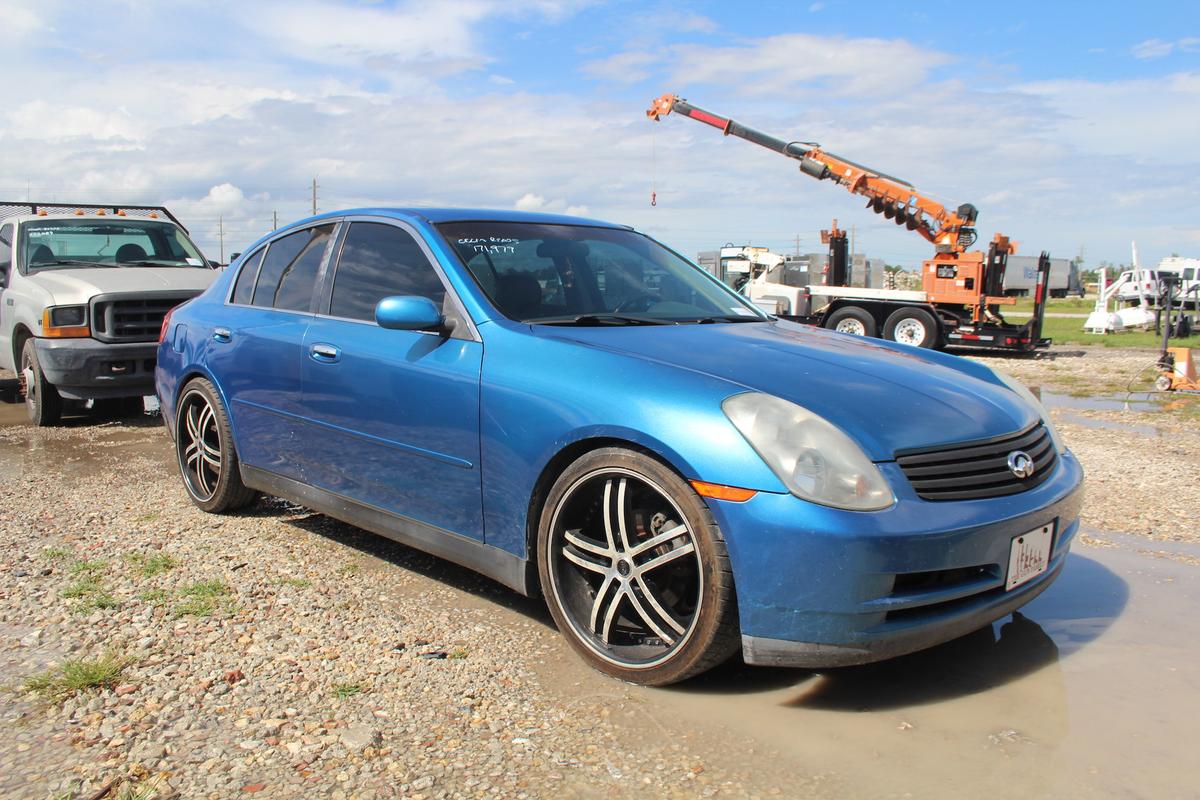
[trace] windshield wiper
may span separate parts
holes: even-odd
[[[112,267],[117,265],[110,262],[96,262],[77,260],[53,260],[55,261],[36,262],[28,264],[28,268],[32,270],[38,270],[66,266],[99,267]]]
[[[765,322],[766,318],[755,316],[731,315],[718,315],[700,318],[694,321],[698,324],[709,324],[721,322],[731,322],[735,323],[752,322]]]
[[[194,266],[181,261],[165,259],[157,260],[140,260],[123,262],[119,262],[119,266],[126,267],[136,266],[137,267],[164,267],[187,266]],[[203,265],[194,265],[198,267]]]
[[[531,324],[562,325],[597,326],[614,325],[654,325],[675,324],[673,320],[667,320],[607,313],[603,313],[525,320]]]

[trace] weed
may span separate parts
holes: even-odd
[[[456,649],[449,653],[448,658],[452,660],[456,660],[465,659],[468,657],[468,652],[463,649]]]
[[[230,594],[230,589],[223,581],[210,581],[197,583],[183,589],[180,594],[185,598],[175,608],[175,617],[192,616],[211,616],[217,609],[223,598]]]
[[[159,588],[145,590],[139,594],[139,598],[143,601],[155,605],[160,605],[168,599],[169,594],[166,590]]]
[[[281,581],[281,584],[294,588],[306,588],[311,586],[311,581],[301,578],[286,578]]]
[[[78,599],[103,590],[103,586],[99,579],[90,575],[86,575],[60,592],[60,596],[65,599]]]
[[[75,575],[92,575],[100,573],[106,570],[108,565],[106,561],[100,560],[89,561],[87,560],[78,560],[69,567],[69,573]]]
[[[351,683],[340,683],[335,685],[331,688],[334,694],[339,700],[344,700],[362,693],[363,689],[360,685]]]
[[[346,576],[351,576],[359,574],[361,567],[358,563],[348,563],[339,568],[339,573]]]
[[[26,680],[24,686],[25,690],[56,703],[83,691],[114,687],[128,663],[111,653],[106,653],[101,658],[92,660],[82,659],[74,659],[65,661],[56,667]]]
[[[68,548],[52,546],[43,549],[43,556],[48,559],[57,560],[64,558],[72,554]]]
[[[84,597],[82,601],[73,608],[73,611],[78,614],[85,614],[95,610],[103,610],[119,608],[121,603],[106,591],[101,590]]]
[[[126,556],[127,560],[137,567],[143,577],[152,578],[177,566],[178,562],[170,556],[164,553],[134,553]]]

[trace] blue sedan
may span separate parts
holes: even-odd
[[[215,513],[235,511],[267,492],[462,564],[527,595],[542,595],[571,646],[597,669],[626,680],[659,685],[683,680],[740,653],[748,663],[820,668],[886,659],[960,636],[1014,611],[1045,590],[1060,572],[1078,526],[1083,472],[1027,389],[1001,374],[954,356],[835,333],[770,317],[660,243],[627,227],[570,217],[478,210],[356,209],[304,219],[257,242],[206,291],[164,320],[156,370],[157,390],[186,491],[197,507]]]

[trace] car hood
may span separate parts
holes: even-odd
[[[536,326],[535,334],[558,338],[716,377],[749,389],[781,397],[815,412],[847,432],[874,461],[892,460],[896,451],[991,438],[1013,433],[1037,422],[1040,411],[998,382],[991,370],[967,359],[875,341],[785,322],[661,326],[570,328]]]
[[[100,268],[58,269],[40,271],[28,276],[30,281],[51,293],[54,303],[59,305],[85,303],[93,296],[99,294],[174,290],[185,291],[201,291],[207,288],[219,274],[214,270],[191,267],[106,267]]]

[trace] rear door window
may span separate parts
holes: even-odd
[[[231,302],[239,304],[249,304],[251,301],[258,272],[266,248],[261,249],[244,259],[232,295]]]
[[[329,224],[305,229],[288,235],[274,241],[270,244],[262,261],[252,299],[252,305],[299,311],[309,311],[321,263],[336,225]]]
[[[427,297],[441,310],[446,294],[443,283],[414,237],[402,228],[382,223],[353,222],[345,238],[334,279],[330,309],[330,316],[373,322],[376,304],[385,297],[399,295]]]

